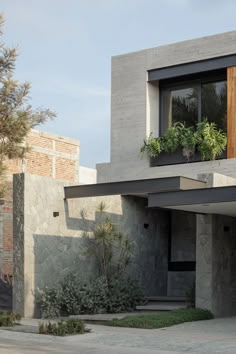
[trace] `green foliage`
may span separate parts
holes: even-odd
[[[218,129],[215,123],[210,123],[206,120],[204,120],[204,121],[198,124],[197,127],[197,136],[198,150],[201,156],[202,161],[203,160],[215,160],[225,149],[227,142],[227,138],[226,133],[225,133],[221,130]]]
[[[193,130],[195,129],[192,127],[186,127],[183,125],[179,135],[179,142],[182,149],[183,156],[186,157],[187,160],[190,160],[194,155],[196,148],[197,143],[198,141],[197,136],[197,132]]]
[[[69,320],[64,321],[60,321],[57,323],[51,323],[50,321],[47,323],[40,323],[39,326],[39,333],[42,334],[50,335],[61,336],[76,334],[82,334],[89,331],[89,330],[85,328],[85,325],[83,321],[75,319],[71,319]]]
[[[24,141],[26,136],[32,127],[42,123],[49,119],[54,118],[56,114],[47,109],[39,109],[33,110],[30,104],[29,105],[30,84],[27,82],[21,84],[16,80],[13,77],[17,55],[17,52],[15,48],[7,48],[2,42],[0,45],[0,178],[0,184],[4,173],[4,163],[6,159],[23,158],[28,149]],[[3,18],[0,14],[0,37],[2,34]],[[0,191],[2,195],[5,189],[0,185]]]
[[[22,317],[18,314],[16,314],[9,312],[0,312],[0,327],[11,327],[15,325],[17,321],[19,321],[21,318]]]
[[[226,147],[227,141],[226,133],[219,129],[215,123],[209,123],[206,119],[202,122],[197,124],[196,128],[192,127],[187,127],[181,123],[176,123],[166,131],[163,137],[154,138],[151,132],[148,139],[144,141],[144,145],[140,148],[142,153],[147,152],[150,157],[158,157],[161,152],[173,153],[179,148],[181,148],[184,157],[189,160],[194,156],[195,152],[199,152],[202,160],[214,160],[223,153]]]
[[[110,280],[114,278],[118,278],[124,274],[132,261],[134,253],[134,243],[127,235],[120,231],[117,225],[113,223],[111,218],[107,216],[105,203],[101,202],[98,206],[97,211],[96,220],[92,228],[87,227],[89,224],[86,219],[84,209],[81,214],[84,221],[85,230],[83,236],[85,252],[85,256],[92,257],[95,261],[99,277],[105,277],[109,283]]]
[[[183,323],[188,322],[213,319],[213,316],[211,312],[207,310],[195,308],[191,308],[187,309],[181,309],[173,311],[159,313],[157,314],[149,314],[134,316],[130,316],[120,320],[115,320],[111,321],[110,325],[120,327],[143,328],[150,329],[168,327],[179,324]]]
[[[44,318],[56,318],[60,316],[61,312],[61,300],[63,297],[62,288],[60,283],[57,287],[52,288],[46,287],[42,290],[38,290],[38,292],[36,295],[36,300],[40,305],[42,316]]]
[[[125,312],[135,309],[137,305],[140,305],[144,303],[144,297],[143,290],[137,281],[130,278],[121,278],[115,279],[109,284],[108,300],[106,304],[106,312],[111,313]]]
[[[140,151],[142,154],[146,152],[147,152],[150,157],[156,157],[160,154],[162,150],[162,146],[161,142],[162,142],[161,138],[157,138],[153,137],[153,133],[152,132],[146,140],[144,140],[144,143],[140,150]]]
[[[85,282],[71,275],[72,276],[67,277],[54,288],[52,289],[46,288],[40,290],[37,296],[37,301],[41,308],[41,313],[43,318],[53,318],[75,314],[113,313],[116,313],[122,311],[129,311],[135,308],[135,306],[143,303],[144,301],[143,291],[138,282],[126,277],[111,280],[109,283],[105,277],[101,277]]]
[[[136,280],[129,278],[127,274],[128,266],[133,262],[134,248],[134,243],[130,240],[128,236],[119,230],[118,226],[114,224],[109,216],[107,216],[105,203],[99,203],[97,210],[96,221],[92,229],[87,227],[86,211],[82,210],[80,214],[84,222],[85,231],[83,237],[85,254],[90,260],[94,260],[96,264],[96,268],[93,279],[85,280],[76,275],[69,275],[54,288],[47,288],[38,290],[37,297],[37,301],[40,305],[42,317],[47,318],[55,318],[62,315],[81,314],[108,313],[133,310],[137,304],[138,305],[144,302],[143,292],[139,284]]]
[[[161,148],[162,146],[161,150],[167,152],[167,153],[171,153],[175,152],[178,148],[180,144],[180,138],[182,130],[185,128],[183,124],[181,123],[175,123],[173,126],[168,129],[167,130],[162,139]]]

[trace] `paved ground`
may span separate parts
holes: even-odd
[[[119,328],[109,327],[97,325],[87,325],[92,329],[92,333],[67,337],[56,337],[22,333],[0,330],[0,354],[27,354],[52,353],[59,354],[63,353],[78,354],[160,354],[236,354],[236,317],[233,318],[212,320],[184,324],[165,329],[155,330],[150,330]]]

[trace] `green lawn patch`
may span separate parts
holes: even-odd
[[[111,326],[124,327],[138,328],[155,329],[172,326],[186,322],[190,322],[194,321],[205,320],[213,319],[214,317],[210,311],[202,309],[194,308],[186,308],[188,309],[183,309],[155,314],[153,313],[135,316],[135,315],[130,316],[123,319],[117,320],[113,320],[109,323]]]
[[[15,325],[17,321],[19,321],[21,318],[22,317],[18,314],[16,314],[9,312],[0,312],[0,327],[11,327]]]

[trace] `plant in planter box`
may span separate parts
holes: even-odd
[[[194,156],[196,149],[197,141],[198,141],[197,137],[197,133],[194,129],[193,127],[185,127],[183,124],[183,126],[180,133],[180,138],[179,138],[182,149],[182,153],[183,155],[187,160],[188,162]]]
[[[181,133],[184,127],[183,123],[177,122],[172,127],[168,128],[164,135],[162,139],[162,151],[164,151],[168,153],[172,153],[176,151],[180,145],[180,139]]]
[[[162,150],[162,138],[155,138],[153,135],[153,133],[150,133],[150,135],[146,140],[145,138],[144,143],[140,150],[141,153],[143,153],[147,152],[150,157],[158,157]]]
[[[205,118],[205,120],[197,125],[197,140],[198,150],[200,154],[202,160],[214,160],[219,156],[222,154],[226,147],[227,141],[227,137],[225,132],[224,132],[220,129],[218,129],[216,124],[211,122],[208,122]]]
[[[167,130],[163,137],[157,137],[155,138],[151,132],[150,136],[146,139],[145,138],[144,143],[140,150],[141,152],[142,153],[147,152],[150,157],[158,157],[162,151],[163,152],[172,153],[176,151],[180,145],[180,136],[183,125],[183,124],[178,122],[168,129]]]

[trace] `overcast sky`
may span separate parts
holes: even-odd
[[[110,67],[111,56],[217,33],[236,30],[236,1],[226,0],[39,0],[0,0],[0,12],[4,12],[5,18],[4,41],[11,46],[17,46],[19,50],[19,57],[17,63],[16,78],[22,81],[27,80],[32,83],[31,100],[32,105],[36,107],[43,106],[57,112],[57,117],[54,121],[39,127],[39,129],[78,139],[81,143],[81,165],[92,167],[98,162],[109,162],[110,140]]]

